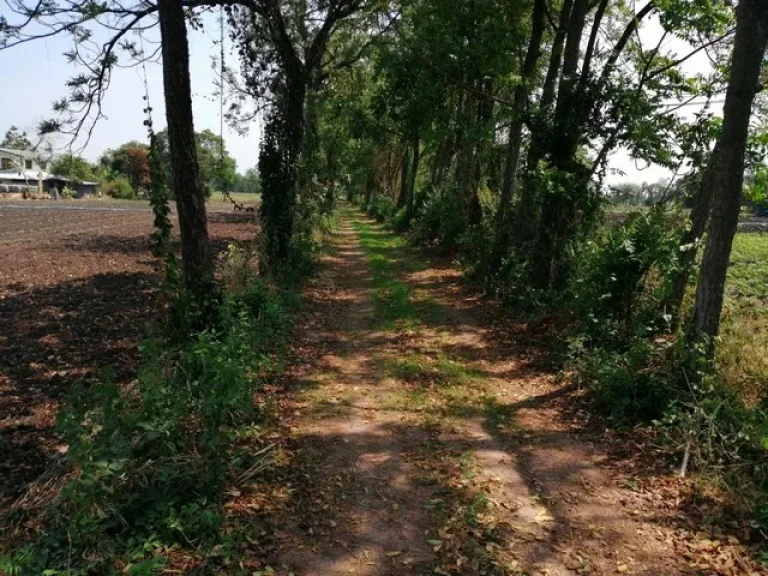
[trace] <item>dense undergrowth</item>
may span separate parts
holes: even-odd
[[[220,281],[213,304],[206,306],[209,320],[204,328],[195,328],[200,306],[181,297],[176,300],[167,321],[157,326],[141,346],[142,362],[135,382],[120,387],[107,372],[98,384],[77,386],[58,418],[59,431],[68,447],[66,458],[70,474],[65,486],[40,517],[24,518],[30,512],[20,509],[13,520],[34,536],[0,558],[0,572],[9,575],[58,575],[155,574],[175,564],[209,573],[229,564],[230,549],[242,535],[225,529],[224,497],[239,477],[259,467],[264,457],[258,450],[237,448],[258,430],[267,425],[271,410],[261,391],[281,370],[291,330],[292,315],[299,303],[295,281],[307,273],[312,254],[306,256],[288,284],[261,277],[252,268],[253,253],[232,245],[221,257]]]
[[[552,314],[559,319],[565,373],[587,391],[596,417],[617,428],[649,427],[677,462],[724,488],[736,510],[752,510],[757,534],[768,527],[765,502],[768,491],[768,395],[765,366],[764,268],[758,257],[767,245],[761,236],[739,235],[731,270],[723,331],[714,360],[709,358],[707,345],[693,342],[686,332],[686,315],[692,303],[686,301],[679,328],[675,328],[668,304],[675,276],[683,265],[682,253],[693,246],[680,246],[685,224],[679,212],[662,206],[629,214],[620,222],[600,221],[571,244],[572,264],[565,288],[549,293],[532,288],[523,245],[499,250],[491,217],[470,229],[463,224],[460,206],[445,201],[445,192],[426,196],[409,222],[391,199],[379,196],[365,207],[371,215],[418,244],[441,245],[458,257],[469,273],[486,291],[534,318]]]

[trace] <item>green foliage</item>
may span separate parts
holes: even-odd
[[[132,199],[136,198],[136,192],[126,177],[119,176],[104,183],[101,188],[103,193],[108,196],[117,199]]]
[[[423,204],[417,208],[412,226],[411,237],[417,242],[423,244],[435,244],[455,248],[467,227],[462,210],[461,200],[456,190],[449,187],[445,187],[438,189],[428,189],[423,195]]]
[[[50,171],[54,174],[68,179],[76,183],[87,181],[93,181],[97,180],[96,169],[86,160],[81,157],[69,154],[61,157],[53,162]]]
[[[113,150],[107,150],[101,158],[100,163],[110,180],[115,180],[120,177],[125,178],[136,193],[143,193],[149,185],[150,171],[149,147],[145,144],[135,141],[130,141]]]
[[[657,207],[647,212],[630,214],[620,225],[606,228],[595,238],[582,246],[579,265],[572,288],[577,312],[580,318],[582,331],[597,345],[620,348],[635,336],[646,338],[665,332],[669,325],[669,318],[665,315],[664,302],[669,294],[669,283],[678,269],[682,229],[679,222],[665,212],[663,208]]]
[[[569,365],[574,372],[578,382],[588,387],[596,409],[607,416],[615,425],[623,426],[649,422],[662,418],[679,397],[680,387],[676,381],[678,350],[670,345],[669,341],[662,339],[656,341],[638,337],[630,340],[620,352],[601,347],[589,348],[581,338],[574,338],[571,342],[571,361]]]
[[[221,489],[231,473],[230,450],[238,428],[256,418],[251,396],[280,365],[276,360],[285,348],[289,331],[289,301],[262,282],[253,282],[240,292],[227,294],[220,303],[217,325],[182,339],[157,334],[142,344],[143,366],[135,385],[124,390],[106,376],[99,385],[77,388],[59,418],[59,429],[69,448],[67,457],[76,473],[50,511],[47,528],[39,538],[5,562],[19,575],[58,574],[80,575],[118,573],[120,566],[130,566],[130,574],[156,574],[163,566],[163,552],[178,546],[207,549],[222,542]]]
[[[691,341],[685,333],[670,334],[664,305],[669,292],[669,281],[677,273],[682,226],[658,207],[647,212],[631,214],[622,224],[606,229],[585,247],[574,285],[575,335],[571,339],[569,368],[578,382],[588,389],[595,409],[617,426],[656,425],[672,450],[688,454],[691,468],[717,472],[718,477],[734,489],[735,498],[747,507],[759,497],[759,491],[768,489],[768,467],[765,456],[768,427],[764,385],[749,384],[743,376],[759,364],[756,342],[733,336],[728,326],[747,319],[743,316],[725,316],[723,339],[713,362],[708,344]],[[731,278],[728,309],[747,293],[763,293],[762,288],[755,292],[750,264],[758,260],[737,255],[752,243],[753,236],[739,237]],[[760,334],[759,323],[751,331],[740,324],[739,334]],[[760,297],[747,304],[754,313]],[[736,348],[743,349],[751,357],[739,356]]]
[[[244,174],[236,173],[231,188],[233,192],[243,194],[259,194],[261,190],[261,186],[259,174],[257,169],[252,167],[246,170]],[[226,188],[222,188],[222,190],[226,190]]]
[[[390,197],[383,195],[376,195],[367,208],[368,213],[375,218],[377,222],[383,223],[388,222],[395,216],[397,210],[395,201]]]
[[[0,142],[0,147],[18,150],[29,150],[32,148],[32,144],[29,139],[26,132],[21,132],[17,127],[12,125],[6,132],[2,142]]]
[[[235,160],[231,157],[222,138],[206,128],[206,130],[196,134],[198,162],[202,181],[204,186],[206,197],[210,197],[214,191],[230,191],[235,184],[237,176]]]

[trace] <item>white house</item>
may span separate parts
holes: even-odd
[[[73,182],[66,178],[49,173],[52,159],[34,151],[5,148],[0,148],[0,196],[20,197],[24,198],[43,197],[61,192],[65,186],[75,190],[78,197],[93,194],[98,190],[98,182]]]

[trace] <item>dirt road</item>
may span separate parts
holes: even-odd
[[[557,382],[541,349],[495,305],[476,298],[462,288],[459,272],[445,265],[432,265],[353,209],[345,210],[323,273],[307,292],[308,306],[297,347],[299,360],[294,373],[297,390],[291,408],[291,445],[296,461],[289,508],[279,514],[273,565],[281,575],[510,574],[564,575],[579,574],[746,574],[752,571],[735,539],[716,543],[717,550],[705,557],[691,550],[712,550],[712,540],[687,522],[681,511],[681,487],[669,478],[644,478],[584,436],[573,432],[558,403],[570,391]]]

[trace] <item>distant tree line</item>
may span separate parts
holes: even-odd
[[[93,163],[78,155],[68,154],[58,156],[52,163],[50,169],[51,173],[70,179],[75,182],[96,181],[102,185],[102,193],[115,198],[128,199],[146,196],[151,183],[150,158],[150,148],[148,144],[133,140],[112,149],[105,151],[97,162]],[[231,157],[221,137],[207,129],[196,134],[197,149],[204,192],[207,198],[215,192],[259,193],[260,188],[258,172],[254,167],[238,174],[235,160]],[[0,147],[20,149],[29,149],[33,146],[25,134],[12,127],[7,133]],[[162,168],[166,178],[170,178],[171,169],[167,129],[156,134],[162,162]]]

